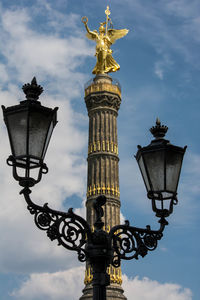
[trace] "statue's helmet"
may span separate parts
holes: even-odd
[[[105,33],[105,30],[104,23],[100,23],[99,31],[101,34],[101,32]]]

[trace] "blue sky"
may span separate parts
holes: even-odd
[[[151,208],[137,164],[133,156],[137,150],[137,145],[147,145],[151,139],[149,128],[154,124],[157,116],[169,128],[167,136],[172,143],[181,146],[189,145],[184,160],[178,193],[179,202],[176,207],[157,249],[143,259],[122,263],[125,293],[130,300],[133,294],[137,300],[156,300],[164,298],[168,300],[199,300],[200,258],[199,260],[200,245],[198,229],[200,206],[199,200],[200,188],[200,153],[199,128],[200,61],[199,57],[200,39],[200,2],[195,0],[122,0],[104,1],[56,0],[21,1],[2,0],[0,6],[0,102],[6,106],[13,105],[24,98],[21,87],[35,76],[44,89],[40,99],[44,105],[52,107],[59,106],[58,118],[59,122],[54,132],[46,158],[49,172],[33,190],[32,196],[35,202],[42,203],[48,202],[53,208],[64,209],[74,206],[79,214],[85,215],[84,203],[86,190],[88,118],[84,100],[84,84],[93,76],[91,72],[95,64],[95,45],[85,37],[85,30],[81,20],[82,15],[88,17],[88,24],[91,29],[96,29],[105,18],[104,12],[107,5],[110,6],[112,22],[117,29],[125,28],[130,29],[128,35],[113,45],[113,56],[122,68],[112,76],[120,81],[122,88],[122,102],[118,118],[118,139],[119,143],[121,208],[123,216],[134,225],[144,227],[149,224],[156,229],[158,225]],[[24,200],[19,194],[20,188],[11,176],[11,169],[4,163],[10,153],[6,131],[2,119],[0,132],[1,188],[0,208],[0,300],[41,300],[45,298],[58,300],[79,299],[83,285],[84,266],[79,263],[75,254],[58,247],[47,239],[45,233],[38,230],[27,210]]]

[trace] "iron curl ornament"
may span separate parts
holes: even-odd
[[[75,251],[78,253],[78,259],[82,262],[86,261],[87,255],[85,248],[86,243],[88,238],[90,239],[91,235],[91,231],[89,226],[87,222],[81,217],[75,214],[71,208],[66,212],[57,211],[50,208],[47,203],[42,206],[37,205],[31,200],[30,195],[31,191],[29,187],[25,187],[19,194],[23,194],[25,199],[27,203],[27,208],[34,217],[35,225],[40,229],[46,231],[47,235],[51,241],[56,240],[58,241],[58,245],[61,245],[67,249]]]
[[[158,242],[163,236],[163,232],[165,227],[168,223],[164,217],[159,220],[160,226],[160,230],[151,230],[151,227],[147,224],[146,229],[134,227],[130,226],[129,220],[126,220],[124,225],[118,225],[112,228],[109,234],[112,241],[115,254],[112,260],[112,265],[115,267],[119,267],[121,263],[121,259],[128,260],[134,259],[138,259],[140,255],[142,257],[147,255],[148,251],[152,251],[156,249]]]
[[[152,251],[156,249],[159,240],[162,238],[164,229],[168,223],[164,217],[161,217],[159,221],[160,225],[159,230],[152,230],[148,224],[145,229],[131,226],[128,220],[126,220],[124,225],[117,225],[112,228],[109,233],[103,230],[104,223],[102,220],[104,213],[103,207],[106,203],[107,199],[104,195],[97,197],[93,204],[93,207],[96,213],[96,221],[94,225],[95,230],[93,232],[88,223],[81,217],[74,213],[72,207],[66,212],[57,211],[50,208],[47,203],[42,206],[35,204],[30,197],[31,192],[30,188],[26,187],[19,194],[23,194],[27,204],[27,208],[34,217],[35,224],[40,229],[46,231],[47,235],[51,241],[56,240],[58,241],[58,245],[61,245],[67,249],[77,252],[79,261],[84,262],[88,260],[92,265],[102,257],[107,267],[111,264],[115,267],[120,267],[122,258],[124,260],[138,259],[140,255],[142,257],[147,255],[148,251]]]

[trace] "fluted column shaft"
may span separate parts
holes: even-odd
[[[117,128],[117,120],[118,112],[121,102],[121,91],[118,85],[113,82],[111,76],[105,75],[97,75],[89,85],[85,88],[85,100],[88,112],[89,120],[88,160],[87,196],[86,207],[86,218],[92,229],[95,221],[95,212],[93,208],[93,202],[99,194],[104,194],[107,198],[107,202],[104,208],[104,218],[105,230],[109,231],[111,227],[120,224],[120,203],[119,180],[119,168]],[[121,268],[116,269],[110,266],[107,270],[110,276],[111,285],[107,289],[107,300],[122,299],[126,299],[121,288]],[[93,277],[91,268],[88,263],[86,267],[85,287],[81,300],[87,300],[92,299],[91,281]]]
[[[88,202],[92,202],[91,200],[99,194],[105,194],[108,198],[107,205],[106,203],[104,221],[106,230],[115,225],[120,223],[119,215],[120,217],[119,184],[118,155],[117,132],[116,117],[117,119],[117,112],[105,107],[105,108],[90,110],[89,117],[89,140],[88,163],[88,181],[87,198]],[[91,211],[91,206],[87,202],[87,219],[91,226],[94,224],[95,220],[94,211]]]

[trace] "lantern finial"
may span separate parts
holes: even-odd
[[[159,118],[157,116],[156,121],[156,125],[160,125],[161,123]]]
[[[34,76],[31,82],[31,84],[29,83],[23,85],[22,89],[24,92],[26,96],[27,101],[28,100],[33,100],[31,101],[36,100],[34,101],[38,100],[40,95],[43,91],[43,87],[37,84],[36,76],[35,78]]]
[[[161,125],[160,119],[158,117],[156,120],[156,126],[152,126],[154,127],[150,128],[150,131],[155,138],[158,139],[163,138],[165,135],[168,129],[168,127],[164,125]]]

